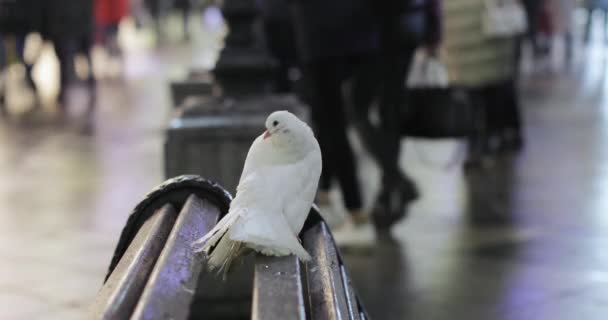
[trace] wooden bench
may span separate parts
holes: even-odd
[[[314,207],[310,214],[300,235],[304,246],[314,259],[302,264],[294,255],[280,258],[260,255],[250,255],[229,274],[228,282],[206,272],[204,255],[193,253],[191,243],[208,232],[227,211],[231,198],[230,194],[218,185],[196,176],[183,176],[169,180],[151,193],[135,208],[122,232],[104,284],[97,296],[90,313],[92,319],[305,319],[367,319],[367,315],[356,295],[345,267],[328,228]]]

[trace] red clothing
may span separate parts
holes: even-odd
[[[119,24],[120,20],[129,14],[129,0],[95,0],[95,15],[97,24],[102,26]]]

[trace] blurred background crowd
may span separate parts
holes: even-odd
[[[427,189],[404,168],[404,153],[413,154],[444,176],[463,170],[475,177],[504,174],[507,170],[499,164],[506,159],[512,161],[529,146],[526,113],[522,108],[522,83],[539,83],[574,71],[586,46],[608,45],[608,0],[256,0],[255,24],[250,25],[256,41],[274,61],[276,68],[272,81],[272,94],[293,94],[309,108],[310,122],[322,148],[323,170],[317,201],[331,225],[337,241],[344,247],[368,246],[383,237],[391,238],[391,228],[405,221],[411,208]],[[70,87],[85,88],[87,100],[77,100],[90,119],[94,118],[99,102],[99,81],[127,81],[130,60],[125,58],[141,30],[151,33],[148,51],[161,52],[175,46],[202,43],[213,51],[221,52],[226,29],[202,27],[224,23],[219,12],[228,0],[0,0],[0,125],[37,112],[68,113]],[[501,224],[514,218],[508,210],[483,210],[471,216],[478,222]],[[52,83],[58,90],[49,94],[43,92],[48,70],[40,68],[41,60],[50,57],[58,63],[58,79]],[[19,82],[31,98],[25,106],[15,104],[10,97],[11,82]],[[439,157],[416,143],[404,142],[404,138],[414,141],[448,142],[450,146]],[[378,169],[375,177],[361,172],[359,153],[367,154]],[[439,76],[416,86],[415,71],[429,72],[434,62]],[[496,180],[485,179],[477,188],[486,189]],[[204,69],[213,70],[217,55],[213,55]],[[108,61],[113,62],[118,71],[108,76]],[[152,117],[144,107],[135,117]],[[368,196],[368,185],[377,185],[377,191]],[[238,28],[228,20],[227,34]],[[176,63],[193,70],[198,69],[181,60]],[[10,76],[14,70],[20,70],[22,77]],[[119,85],[115,90],[128,90],[126,85]],[[179,32],[173,32],[177,20]],[[91,127],[86,134],[95,134]]]

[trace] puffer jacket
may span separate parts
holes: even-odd
[[[442,10],[443,16],[443,45],[442,60],[446,63],[451,83],[454,85],[474,88],[501,82],[510,79],[515,73],[515,38],[489,38],[484,35],[482,28],[482,14],[485,7],[485,0],[451,0],[443,2]]]

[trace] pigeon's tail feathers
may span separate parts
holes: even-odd
[[[220,220],[216,226],[204,236],[193,243],[196,252],[204,252],[208,254],[211,250],[220,240],[228,230],[236,221],[240,216],[240,212],[229,212],[224,218]]]
[[[223,236],[217,245],[209,255],[207,263],[208,267],[211,271],[217,270],[218,274],[222,273],[225,279],[232,264],[241,254],[244,249],[245,249],[243,243],[241,242],[230,240],[229,237]]]
[[[306,262],[310,261],[312,259],[309,253],[298,243],[298,245],[297,246],[293,246],[292,250],[293,254],[297,256],[301,261]]]

